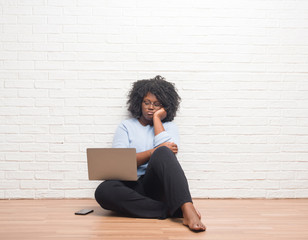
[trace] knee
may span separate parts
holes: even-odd
[[[114,184],[115,185],[114,181],[104,181],[97,187],[95,193],[95,197],[96,201],[100,204],[100,206],[107,209],[110,202],[112,202],[112,196],[111,196],[113,191],[112,188],[114,188]]]
[[[162,147],[158,147],[154,152],[153,155],[167,155],[171,154],[175,155],[174,154],[169,148],[165,146],[160,146]]]
[[[151,161],[167,163],[166,162],[177,160],[175,155],[168,147],[164,146],[157,148],[154,152],[151,158]]]

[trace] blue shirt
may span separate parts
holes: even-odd
[[[133,118],[132,119],[124,120],[118,127],[115,133],[113,141],[112,147],[117,148],[135,148],[137,153],[149,150],[154,148],[165,142],[173,142],[179,146],[179,138],[178,129],[176,125],[172,122],[167,122],[163,123],[164,131],[159,134],[155,136],[154,131],[154,127],[149,125],[143,126],[137,119]],[[147,163],[138,167],[137,172],[138,176],[144,175],[148,164]]]

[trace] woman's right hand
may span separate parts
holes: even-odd
[[[160,109],[155,112],[153,117],[158,117],[161,121],[166,118],[167,114],[166,110],[163,108]]]
[[[168,147],[175,155],[178,151],[178,147],[177,144],[176,144],[172,142],[165,142],[161,144],[157,147],[165,146]]]

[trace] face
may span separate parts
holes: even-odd
[[[162,106],[160,102],[158,100],[155,95],[149,92],[143,99],[142,106],[142,115],[141,117],[148,121],[152,121],[153,120],[153,116],[156,111],[162,108]]]

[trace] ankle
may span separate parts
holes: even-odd
[[[193,202],[188,202],[184,203],[181,207],[181,211],[182,209],[183,214],[188,211],[190,211],[194,209],[194,207],[192,203]]]

